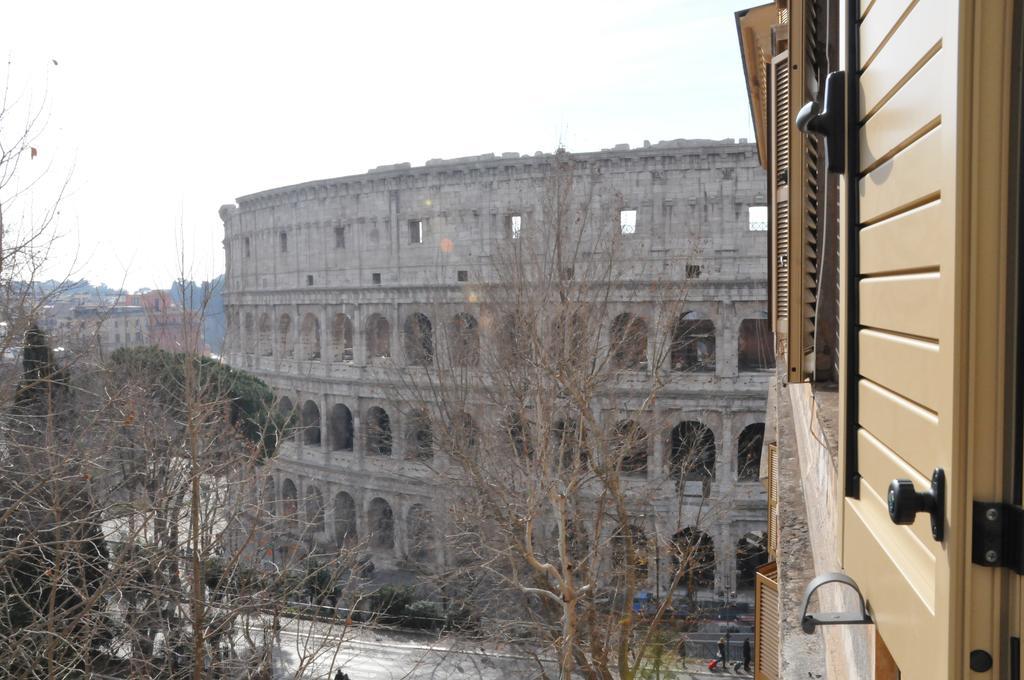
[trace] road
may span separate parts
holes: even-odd
[[[341,629],[305,621],[289,620],[283,625],[275,652],[275,678],[333,679],[335,671],[342,670],[353,680],[444,679],[486,680],[508,678],[531,680],[542,677],[539,664],[544,663],[549,674],[553,674],[556,665],[549,661],[541,662],[526,655],[473,641],[436,640],[426,637],[415,637],[373,631],[362,628],[348,628],[341,637]]]

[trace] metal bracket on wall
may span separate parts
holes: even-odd
[[[817,626],[830,625],[858,625],[874,623],[867,611],[864,599],[855,581],[845,574],[837,572],[828,572],[815,577],[806,587],[803,599],[801,622],[802,630],[808,634],[813,634]],[[839,583],[849,587],[854,591],[860,604],[860,612],[830,612],[808,613],[811,598],[817,589],[829,583]]]
[[[1005,567],[1024,576],[1024,510],[1021,506],[1003,503],[973,501],[973,513],[972,562],[979,565],[991,567]]]

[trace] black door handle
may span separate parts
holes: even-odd
[[[933,537],[936,541],[942,541],[944,533],[945,479],[942,468],[936,468],[933,472],[930,489],[921,493],[916,490],[911,480],[899,479],[891,481],[888,492],[888,509],[891,520],[897,525],[908,525],[913,524],[918,513],[925,512],[931,516],[931,529]]]
[[[819,105],[816,101],[809,102],[802,107],[796,118],[796,124],[800,132],[818,134],[824,138],[828,171],[835,173],[842,174],[845,168],[845,110],[845,71],[835,71],[828,74],[825,83],[823,104]]]

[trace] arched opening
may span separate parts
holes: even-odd
[[[299,518],[298,511],[297,488],[294,482],[290,479],[285,479],[282,483],[281,500],[281,514],[285,521],[286,527],[291,531],[297,531]]]
[[[521,313],[510,313],[503,316],[498,326],[498,340],[499,360],[506,366],[521,364],[530,357],[531,327]]]
[[[453,365],[463,367],[473,367],[479,364],[480,345],[478,323],[475,317],[467,313],[459,313],[454,316],[450,323],[449,335],[451,348],[451,356]]]
[[[407,363],[411,365],[422,366],[428,366],[433,362],[434,354],[434,342],[432,325],[428,317],[420,313],[413,313],[406,317],[404,324],[404,346]]]
[[[757,423],[748,426],[741,432],[738,442],[737,467],[737,478],[741,481],[755,481],[759,480],[761,455],[765,428],[764,423]]]
[[[626,575],[624,570],[628,569],[635,580],[645,580],[648,572],[648,554],[649,546],[646,534],[642,528],[634,524],[618,526],[611,538],[612,559],[617,571],[616,576],[621,578]]]
[[[291,337],[291,331],[292,321],[290,315],[286,313],[279,316],[278,329],[278,343],[279,351],[278,353],[281,358],[293,358],[293,347]]]
[[[767,319],[743,319],[740,324],[738,346],[738,370],[743,371],[754,371],[774,368],[773,338],[770,323]]]
[[[686,586],[688,591],[691,595],[698,589],[705,589],[713,587],[715,572],[715,556],[713,540],[707,533],[691,527],[687,527],[676,533],[673,537],[673,565],[676,570],[681,570],[680,584]]]
[[[501,424],[501,440],[507,443],[514,456],[521,458],[532,458],[534,454],[528,421],[519,414],[513,413],[506,417]]]
[[[589,459],[589,452],[585,428],[580,427],[578,421],[574,419],[563,419],[556,422],[552,429],[553,446],[564,470],[574,469],[578,466],[585,467]]]
[[[422,505],[416,504],[409,508],[407,520],[408,540],[408,555],[413,561],[430,564],[434,559],[436,538],[432,513]]]
[[[715,372],[716,343],[714,322],[704,319],[686,319],[682,314],[674,325],[670,353],[670,363],[672,371],[705,372]]]
[[[480,431],[471,415],[465,412],[458,412],[453,415],[449,427],[449,436],[452,453],[457,457],[462,456],[468,458],[476,456],[480,441]]]
[[[273,356],[272,323],[270,314],[264,313],[260,317],[258,327],[258,352],[263,356]]]
[[[384,499],[378,497],[370,500],[367,525],[369,530],[369,543],[372,548],[389,550],[394,548],[394,520],[392,508]]]
[[[355,502],[351,495],[343,491],[336,494],[334,501],[335,519],[335,529],[336,541],[339,547],[351,547],[358,541],[357,524],[357,514]]]
[[[291,400],[287,397],[281,397],[277,404],[277,409],[280,419],[281,439],[286,440],[292,437],[295,433],[296,415],[295,408]]]
[[[343,404],[335,404],[331,410],[330,418],[331,440],[332,450],[337,451],[353,451],[354,438],[353,417],[348,407]]]
[[[716,448],[714,435],[710,428],[698,421],[684,421],[676,425],[671,432],[670,469],[673,478],[679,481],[695,480],[700,481],[709,481],[715,479]]]
[[[339,313],[334,316],[332,327],[332,333],[331,337],[333,358],[335,362],[352,362],[354,358],[353,345],[354,330],[352,320],[345,314]]]
[[[372,314],[367,321],[367,351],[369,358],[387,358],[391,356],[390,341],[390,324],[381,314]]]
[[[417,410],[410,413],[407,418],[407,435],[406,439],[407,451],[406,458],[410,460],[430,460],[433,456],[433,433],[429,414],[422,410]]]
[[[255,332],[255,322],[252,312],[246,312],[244,316],[243,330],[244,336],[244,345],[243,352],[251,354],[256,353],[257,339]]]
[[[262,515],[264,519],[264,527],[268,529],[278,509],[276,502],[275,483],[272,477],[268,477],[265,481],[263,489],[263,494],[260,506],[262,510]]]
[[[314,486],[309,488],[306,494],[306,516],[310,526],[315,533],[323,532],[325,529],[325,510],[323,497],[318,487]]]
[[[646,431],[631,420],[618,422],[614,432],[614,452],[621,464],[620,471],[625,474],[642,474],[646,472],[649,449],[649,438]]]
[[[306,313],[303,318],[300,330],[301,358],[305,360],[317,360],[321,358],[321,333],[320,322],[316,315],[310,313]]]
[[[566,519],[565,526],[566,538],[568,553],[571,558],[579,563],[583,562],[587,558],[590,551],[591,543],[589,531],[585,522],[581,521],[578,522],[571,519]],[[552,543],[557,546],[558,535],[557,534],[558,528],[556,525],[555,532],[555,541]]]
[[[737,576],[736,583],[737,588],[751,589],[755,586],[756,572],[757,568],[764,565],[769,561],[767,549],[767,538],[764,532],[749,532],[739,539],[736,549]]]
[[[320,411],[318,406],[313,400],[307,400],[303,405],[301,412],[302,435],[304,444],[314,446],[319,446],[321,442]]]
[[[616,316],[611,325],[611,339],[612,364],[615,369],[640,370],[647,368],[647,352],[648,330],[646,321],[641,317],[627,312]]]
[[[366,436],[367,452],[371,455],[390,456],[392,452],[392,436],[389,416],[384,409],[375,406],[368,409],[366,419]]]
[[[551,315],[548,326],[549,330],[545,343],[550,347],[551,361],[554,366],[577,370],[584,369],[588,363],[592,362],[595,355],[595,348],[593,338],[597,333],[589,333],[588,314],[589,310],[585,306],[581,307],[577,306],[571,313],[565,309]]]

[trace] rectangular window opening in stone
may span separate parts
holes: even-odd
[[[468,281],[468,270],[457,270],[457,281],[464,282]]]
[[[409,232],[409,244],[423,244],[423,224],[422,220],[412,220],[408,222]]]
[[[251,257],[251,246],[249,237],[245,237],[243,242],[244,246],[244,255],[247,259]]]
[[[306,285],[309,286],[313,286],[314,284],[314,276],[312,275],[307,275],[306,278]]]
[[[520,238],[522,229],[522,214],[512,214],[508,216],[507,223],[507,228],[508,234],[511,239],[516,239]]]
[[[636,233],[637,219],[637,210],[633,209],[624,209],[620,211],[620,227],[622,235],[630,235]]]
[[[686,267],[686,279],[696,279],[700,277],[701,273],[701,266],[699,265],[688,264]]]
[[[381,274],[379,273],[373,273],[372,276],[372,280],[373,284],[378,285],[382,284],[381,283]]]
[[[281,253],[286,253],[288,250],[288,237],[287,232],[282,231],[279,235],[280,249]]]
[[[748,231],[767,231],[768,227],[768,211],[767,206],[750,206],[748,209]]]
[[[346,227],[335,227],[334,231],[335,237],[335,249],[345,249],[346,247],[345,241],[346,233],[345,235]]]

